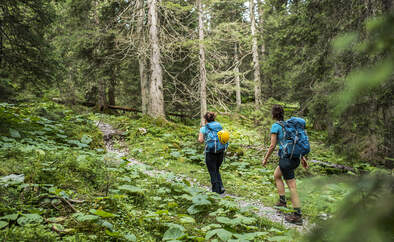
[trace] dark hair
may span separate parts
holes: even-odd
[[[215,120],[216,114],[213,112],[207,112],[204,116],[205,120],[208,122],[216,121]]]
[[[279,121],[283,121],[284,119],[284,110],[282,106],[277,104],[275,104],[272,108],[272,118]]]

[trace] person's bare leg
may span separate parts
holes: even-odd
[[[286,180],[287,185],[289,188],[291,195],[291,199],[293,206],[293,208],[300,208],[301,206],[299,198],[296,187],[296,180],[294,179],[289,179],[291,180]]]
[[[279,167],[279,166],[275,169],[274,173],[274,177],[276,185],[278,192],[278,193],[280,196],[284,196],[285,194],[285,188],[282,178],[282,173]]]

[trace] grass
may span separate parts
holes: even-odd
[[[273,206],[277,200],[277,196],[273,178],[273,172],[277,163],[277,157],[272,155],[269,164],[265,168],[261,166],[261,160],[269,145],[269,130],[273,121],[269,118],[269,112],[265,110],[258,112],[245,111],[239,115],[218,115],[218,121],[231,133],[230,145],[221,169],[222,176],[227,192],[251,200],[258,200],[269,206]],[[163,169],[178,174],[182,174],[193,179],[206,186],[210,186],[210,179],[204,163],[203,148],[197,141],[199,127],[196,119],[192,125],[188,125],[160,120],[153,120],[147,117],[107,116],[98,117],[126,132],[130,156],[140,160],[159,169]],[[326,169],[312,163],[307,171],[300,167],[296,170],[304,214],[314,221],[325,219],[335,211],[337,204],[348,193],[350,188],[341,182],[336,186],[316,186],[311,178],[317,176],[324,176],[331,173],[338,173],[338,170]],[[322,142],[322,134],[313,130],[310,135],[312,151],[308,159],[316,159],[324,161],[343,163],[344,159],[336,154]],[[334,179],[338,175],[332,175],[330,179]]]
[[[248,209],[239,209],[236,202],[229,198],[221,198],[215,194],[192,188],[185,182],[176,181],[169,175],[151,177],[143,173],[144,167],[136,166],[126,166],[125,162],[105,153],[101,135],[92,119],[103,118],[116,123],[118,127],[123,129],[131,142],[134,136],[135,146],[130,145],[132,156],[139,156],[149,163],[175,172],[187,174],[207,183],[207,174],[201,160],[201,147],[195,144],[196,133],[192,127],[146,118],[135,120],[124,117],[103,116],[92,114],[79,115],[62,106],[51,103],[34,103],[29,105],[20,105],[0,104],[0,119],[7,126],[2,126],[0,132],[0,194],[0,240],[13,241],[119,241],[131,241],[142,240],[147,241],[170,240],[203,241],[209,239],[229,239],[266,240],[277,237],[286,240],[301,236],[277,224],[258,217]],[[224,178],[234,182],[228,184],[228,189],[236,192],[243,179],[235,176]],[[4,180],[11,174],[25,175],[23,180]],[[192,149],[181,149],[188,143]],[[146,135],[140,128],[147,127]],[[246,176],[248,171],[246,170],[241,173]],[[233,150],[234,155],[241,151]]]

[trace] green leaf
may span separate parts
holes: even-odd
[[[106,234],[112,237],[117,237],[115,238],[120,237],[121,234],[118,232],[113,231],[115,232],[113,232],[107,229],[105,231]]]
[[[0,219],[1,219],[9,221],[13,221],[17,220],[18,216],[18,214],[8,214],[10,215],[6,215],[2,217],[0,217]]]
[[[183,226],[178,225],[176,226],[170,226],[170,227],[165,233],[163,237],[163,239],[164,241],[169,240],[173,240],[180,239],[185,235]]]
[[[88,145],[90,142],[91,144],[92,138],[89,137],[91,136],[89,136],[85,134],[84,134],[81,139],[81,143]]]
[[[233,224],[232,221],[233,220],[227,217],[217,217],[216,219],[219,223],[231,225]]]
[[[208,240],[214,236],[217,235],[221,240],[226,241],[227,241],[232,238],[233,234],[230,232],[224,229],[214,229],[216,230],[209,231],[206,235],[205,239]]]
[[[53,227],[53,229],[54,227],[56,231],[64,231],[64,226],[60,224],[56,224],[56,223],[52,225]]]
[[[100,209],[99,210],[91,209],[88,211],[93,214],[97,215],[104,218],[113,217],[117,216],[116,215],[105,211]]]
[[[208,199],[207,201],[208,196],[204,194],[199,194],[195,196],[192,199],[193,204],[195,205],[202,206],[207,205],[211,205],[211,203]]]
[[[256,232],[252,233],[238,234],[234,234],[235,237],[242,240],[253,240],[257,237],[264,236],[262,235],[266,235],[269,233],[267,232]]]
[[[20,131],[15,130],[11,128],[9,128],[9,130],[11,137],[16,138],[21,138],[21,136],[19,132]]]
[[[2,221],[0,221],[0,229],[4,228],[4,227],[8,226],[8,222]]]
[[[183,217],[180,219],[180,221],[183,225],[184,224],[192,224],[196,222],[194,218],[187,216]]]
[[[272,237],[266,239],[269,241],[289,241],[292,239],[288,236],[276,236]]]
[[[127,192],[133,194],[144,194],[145,190],[146,189],[142,189],[142,188],[130,185],[122,185],[118,187],[119,190]]]
[[[17,223],[22,226],[29,224],[35,224],[43,222],[44,219],[39,215],[37,214],[22,214],[22,216],[21,217],[17,219]]]
[[[198,207],[199,206],[193,205],[191,206],[187,209],[187,212],[191,215],[193,215],[201,212],[202,210],[203,212],[203,209]]]
[[[133,234],[129,234],[129,233],[122,236],[126,239],[125,240],[134,242],[138,240],[137,239],[135,235]]]
[[[87,222],[96,221],[101,217],[94,215],[86,215],[82,213],[75,213],[71,216],[75,217],[78,222]]]
[[[112,231],[113,229],[113,224],[112,224],[109,222],[104,220],[103,222],[102,220],[101,226],[102,226]]]

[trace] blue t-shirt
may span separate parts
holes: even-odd
[[[283,149],[282,148],[281,142],[284,142],[284,138],[283,129],[281,125],[277,123],[274,123],[271,128],[271,129],[270,133],[273,134],[277,134],[277,145],[279,145],[279,150]]]

